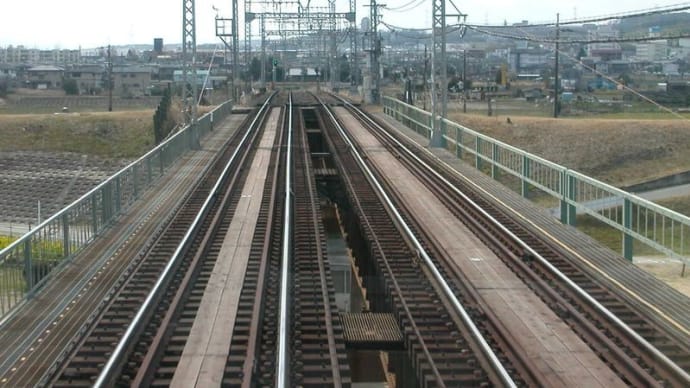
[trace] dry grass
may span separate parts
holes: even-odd
[[[131,158],[139,156],[146,152],[153,145],[152,122],[153,111],[89,113],[12,115],[0,115],[0,151],[23,151],[72,152],[100,156],[106,158]]]
[[[616,186],[624,186],[679,172],[690,170],[690,121],[678,119],[657,120],[605,119],[571,119],[565,118],[511,117],[512,124],[507,123],[506,117],[490,117],[457,113],[449,114],[450,119],[475,130],[557,163],[576,170]]]

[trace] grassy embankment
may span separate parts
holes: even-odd
[[[133,111],[127,112],[20,115],[0,115],[0,136],[3,140],[0,144],[0,151],[25,151],[70,152],[98,156],[104,158],[135,158],[143,154],[153,146],[152,122],[152,111]]]

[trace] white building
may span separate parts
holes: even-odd
[[[669,52],[669,46],[667,40],[653,40],[642,43],[636,44],[636,58],[640,61],[657,62],[668,58]],[[658,27],[651,27],[648,32],[648,37],[653,38],[661,37],[661,28],[657,26]]]
[[[666,59],[668,56],[668,46],[667,41],[663,40],[656,40],[643,43],[636,44],[636,58],[638,61],[657,62]]]

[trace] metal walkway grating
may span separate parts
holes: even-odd
[[[399,349],[403,348],[403,337],[396,320],[392,314],[382,313],[342,313],[340,316],[344,332],[346,346],[351,349]]]

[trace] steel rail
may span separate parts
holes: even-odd
[[[288,136],[286,146],[286,162],[284,212],[284,224],[283,233],[280,283],[280,297],[278,342],[277,367],[275,387],[280,388],[288,386],[289,378],[287,375],[289,368],[288,361],[288,337],[289,323],[288,306],[289,289],[288,285],[290,264],[291,260],[290,244],[291,230],[291,203],[292,189],[291,182],[292,132],[292,94],[290,92],[288,106]]]
[[[129,347],[141,325],[144,324],[144,317],[151,308],[154,308],[153,303],[156,297],[167,282],[168,277],[172,275],[172,269],[182,257],[182,253],[199,226],[201,221],[206,215],[223,181],[240,150],[246,141],[257,122],[262,112],[264,112],[273,95],[267,98],[224,168],[219,178],[206,199],[201,209],[193,221],[182,240],[181,240],[171,258],[129,325],[123,336],[119,341],[116,347],[101,371],[98,377],[94,383],[94,388],[101,388],[107,386],[109,382],[117,371],[128,347]]]
[[[485,217],[516,242],[543,265],[553,273],[579,296],[589,303],[593,308],[622,330],[628,335],[638,342],[640,346],[653,355],[653,357],[659,361],[680,378],[684,380],[690,385],[690,374],[684,370],[626,324],[610,311],[554,266],[547,260],[478,205],[463,193],[449,181],[416,155],[406,146],[385,130],[377,123],[346,100],[340,99],[346,105],[359,112],[373,125],[381,129],[382,132],[419,163],[461,197]]]
[[[330,109],[326,109],[336,127],[347,143],[353,155],[361,166],[385,202],[391,209],[395,217],[414,246],[418,253],[423,259],[428,268],[432,273],[435,279],[440,285],[446,296],[455,309],[459,314],[463,322],[467,327],[474,340],[478,343],[481,350],[488,359],[491,365],[503,384],[508,387],[518,387],[515,383],[488,343],[472,320],[469,314],[464,308],[446,281],[408,225],[378,180],[355,147],[354,144],[338,122]]]

